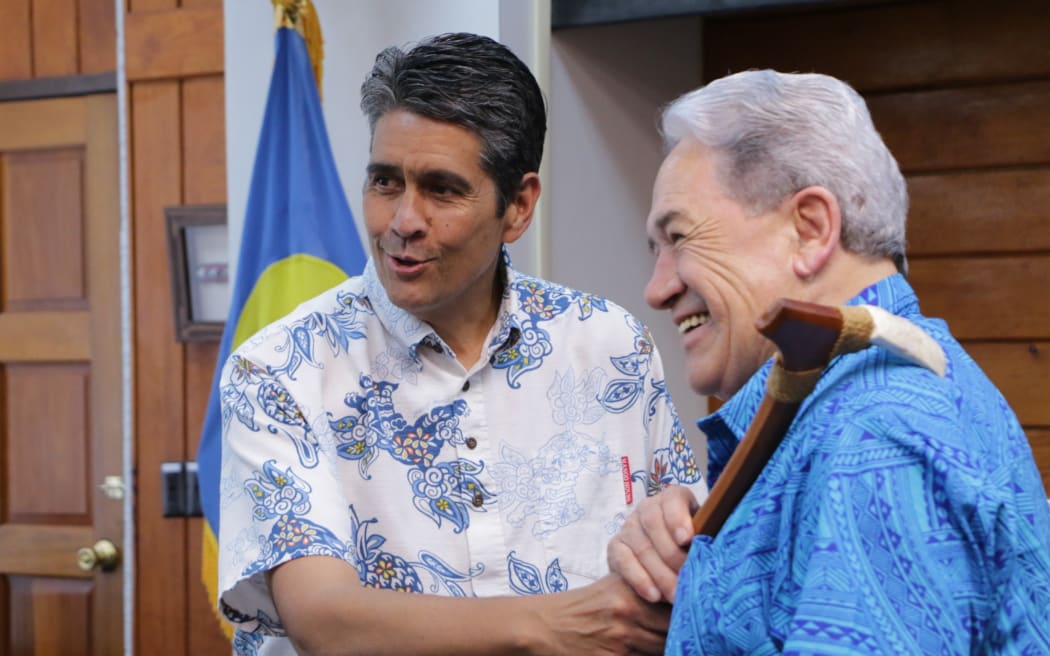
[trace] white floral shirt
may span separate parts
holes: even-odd
[[[269,593],[264,572],[294,558],[319,554],[341,557],[354,566],[365,586],[456,596],[492,596],[556,592],[582,586],[607,573],[605,547],[640,498],[671,484],[687,484],[702,499],[707,490],[663,382],[662,365],[647,329],[623,309],[606,300],[507,270],[508,285],[480,362],[466,371],[430,326],[391,304],[370,261],[364,273],[318,296],[247,341],[229,359],[222,375],[223,437],[219,580],[221,610],[238,628],[234,649],[241,654],[292,654]]]

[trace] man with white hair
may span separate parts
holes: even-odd
[[[1028,441],[1007,402],[953,337],[944,321],[925,317],[905,276],[906,186],[898,166],[873,125],[863,99],[845,83],[822,74],[782,74],[766,70],[734,74],[680,97],[664,112],[662,128],[670,149],[657,177],[647,231],[657,261],[645,294],[651,306],[669,311],[681,331],[691,388],[727,401],[718,411],[698,423],[709,439],[710,480],[713,484],[756,413],[772,365],[773,345],[755,330],[755,321],[781,297],[833,306],[871,304],[914,323],[941,345],[948,363],[944,378],[883,349],[872,348],[832,359],[761,473],[716,537],[693,537],[690,517],[697,503],[684,488],[672,488],[641,504],[608,549],[610,563],[645,599],[674,601],[667,654],[871,653],[1050,653],[1050,512]]]

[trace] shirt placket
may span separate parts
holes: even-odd
[[[487,365],[472,371],[464,381],[460,393],[470,409],[461,426],[465,438],[463,444],[457,446],[457,457],[485,465],[477,477],[487,494],[477,489],[463,489],[464,496],[469,499],[473,509],[470,529],[465,533],[471,563],[484,563],[484,572],[473,580],[474,592],[480,596],[506,595],[508,591],[507,554],[509,550],[504,522],[500,487],[491,472],[491,465],[497,461],[496,440],[490,431],[489,412],[499,410],[489,407],[486,391],[492,387],[493,369]],[[464,486],[471,485],[464,480]]]

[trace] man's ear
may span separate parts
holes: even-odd
[[[517,241],[529,226],[541,192],[541,185],[538,173],[530,172],[523,176],[518,189],[509,201],[503,217],[503,242],[508,244]]]
[[[798,240],[792,263],[795,274],[801,278],[808,279],[814,276],[824,269],[832,255],[840,246],[841,224],[841,213],[836,197],[825,188],[820,186],[811,186],[798,191],[790,201],[796,235]]]

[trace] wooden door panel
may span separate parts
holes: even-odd
[[[908,224],[908,252],[910,256],[940,254],[1050,251],[1050,168],[1042,167],[1037,169],[1001,170],[913,176],[908,178],[910,205]]]
[[[67,365],[13,365],[7,368],[6,405],[6,434],[10,436],[3,471],[7,489],[8,522],[46,523],[57,520],[67,523],[90,524],[88,466],[88,368],[85,364]]]
[[[0,609],[0,653],[6,656],[70,654],[96,656],[123,653],[123,572],[82,571],[77,564],[77,551],[106,538],[123,550],[123,500],[106,497],[98,487],[107,476],[123,474],[121,430],[121,355],[116,103],[112,94],[50,100],[0,103],[0,359],[0,575],[5,593]],[[75,0],[46,0],[34,4],[46,12],[76,9]],[[76,38],[69,45],[76,52]]]
[[[223,13],[221,4],[210,3],[202,6],[185,5],[175,10],[172,0],[147,1],[137,0],[132,11],[126,15],[125,28],[126,76],[129,81],[158,80],[222,73],[224,65],[223,40]],[[162,7],[140,7],[139,4],[158,4],[169,5]]]
[[[2,0],[3,19],[0,23],[0,80],[14,80],[61,75],[107,73],[116,69],[115,4],[112,0]]]
[[[194,163],[184,170],[185,203],[190,204],[203,204],[226,198],[226,156],[223,148],[215,148],[214,144],[223,142],[225,131],[223,77],[197,77],[185,80],[182,84],[182,105],[184,152],[185,161]]]
[[[157,385],[155,380],[141,380],[136,386],[136,430],[141,437],[136,442],[136,462],[151,464],[140,468],[137,478],[137,526],[155,528],[141,531],[136,539],[137,562],[164,562],[164,567],[141,567],[137,573],[136,600],[136,625],[151,629],[137,632],[136,653],[150,653],[166,647],[172,654],[187,654],[187,632],[186,585],[202,586],[187,575],[187,521],[159,519],[158,509],[162,488],[159,463],[193,458],[183,444],[186,427],[184,394],[187,387],[182,347],[174,338],[168,266],[165,261],[166,232],[160,207],[180,204],[183,185],[182,141],[178,130],[171,127],[180,125],[180,83],[165,81],[133,84],[131,95],[134,118],[131,124],[131,158],[136,162],[133,200],[135,221],[135,288],[134,321],[138,336],[134,358],[137,372],[164,372],[164,385]],[[176,598],[172,589],[182,590]]]
[[[1012,166],[1050,163],[1050,131],[1045,129],[1050,110],[1050,80],[1037,80],[1029,82],[1011,83],[878,95],[867,99],[874,122],[905,173],[913,173],[977,167]]]
[[[93,544],[94,529],[91,525],[81,526],[69,525],[47,526],[11,523],[0,525],[0,572],[11,574],[47,576],[67,578],[92,578],[93,574],[78,568],[75,555],[80,547]]]
[[[91,636],[91,608],[93,584],[90,580],[69,580],[33,577],[10,577],[10,616],[12,650],[13,654],[31,654],[35,656],[73,656],[85,653],[83,643],[77,644],[75,636]],[[55,618],[62,618],[61,625],[56,624]]]
[[[10,604],[9,606],[10,588],[8,581],[9,576],[0,576],[0,646],[7,646],[11,645],[10,634],[10,620],[5,618],[9,618]]]
[[[1037,463],[1050,463],[1050,429],[1044,428],[1031,428],[1026,431],[1035,459]],[[1043,467],[1042,472],[1043,484],[1049,496],[1050,494],[1050,467]]]
[[[952,332],[960,340],[991,339],[1037,339],[1050,335],[1050,255],[1033,255],[1004,258],[989,257],[921,258],[911,260],[909,277],[918,294],[924,314],[946,319]]]
[[[7,153],[2,161],[5,216],[18,217],[17,221],[5,222],[3,240],[3,288],[6,312],[30,306],[34,309],[86,308],[83,211],[83,148],[64,148],[50,150]]]
[[[92,318],[88,311],[69,312],[32,312],[0,313],[0,362],[82,361],[90,358],[91,348],[90,341]]]
[[[1046,341],[1008,343],[965,343],[966,349],[1008,400],[1023,425],[1030,426],[1050,426],[1050,342]]]
[[[38,77],[72,75],[78,72],[78,38],[76,0],[33,0],[33,62],[34,74]]]
[[[861,91],[991,79],[995,78],[1045,75],[1050,73],[1050,50],[1044,46],[1050,39],[1050,4],[1042,0],[1014,0],[996,5],[993,12],[985,0],[943,0],[936,2],[914,2],[821,13],[817,12],[783,16],[714,18],[705,21],[705,74],[707,79],[750,68],[774,68],[785,71],[819,71],[847,80]]]
[[[62,98],[43,101],[19,101],[2,104],[5,121],[0,122],[0,150],[8,153],[21,150],[41,150],[52,147],[64,147],[82,145],[88,137],[85,133],[88,109],[81,98]]]
[[[3,19],[0,23],[0,80],[32,78],[31,31],[31,0],[5,0],[3,7]]]
[[[108,72],[116,69],[115,46],[116,42],[115,25],[115,3],[108,0],[79,0],[79,10],[78,14],[79,30],[80,73],[85,74]]]

